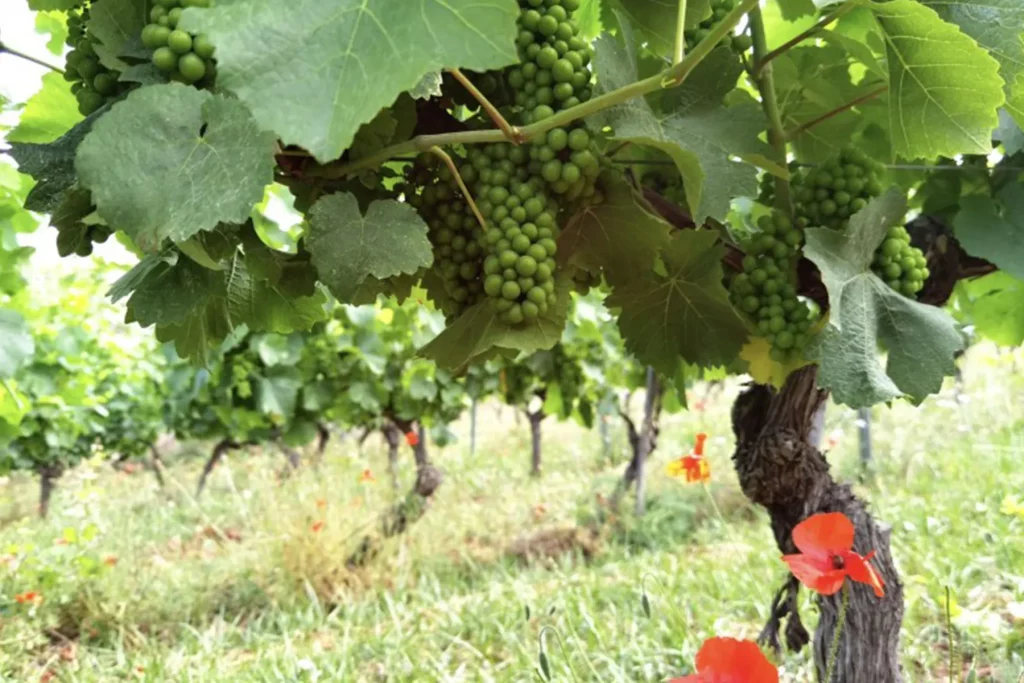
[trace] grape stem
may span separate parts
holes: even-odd
[[[485,232],[487,231],[488,226],[477,206],[456,165],[450,156],[439,147],[435,146],[427,150],[441,159],[447,166],[453,175],[459,187],[470,207],[474,215]]]
[[[858,105],[871,100],[879,96],[888,90],[888,85],[884,85],[819,116],[801,125],[789,133],[784,136],[787,141],[792,141],[800,135],[817,125],[846,111],[847,111]]]
[[[470,94],[498,127],[509,141],[518,144],[522,143],[520,130],[509,123],[499,111],[475,85],[457,68],[452,68],[447,70]]]
[[[7,53],[48,69],[57,73],[64,73],[63,69],[27,54],[14,49],[0,41],[0,53]]]
[[[765,68],[755,69],[754,80],[761,97],[762,107],[769,123],[768,140],[775,153],[776,161],[780,167],[785,168],[787,161],[786,135],[782,123],[775,90],[772,70],[769,64]],[[750,27],[755,64],[765,63],[763,58],[767,53],[767,40],[761,8],[757,7],[750,12]],[[776,206],[791,218],[793,214],[791,191],[788,178],[774,177]]]
[[[745,15],[757,6],[759,0],[741,0],[682,61],[655,75],[611,91],[559,112],[543,120],[519,129],[521,143],[530,141],[555,128],[563,127],[575,121],[656,91],[681,85],[689,75],[733,29]],[[493,129],[418,136],[404,142],[385,148],[377,153],[354,162],[327,165],[310,171],[306,175],[330,178],[344,177],[366,169],[377,167],[396,156],[428,151],[435,146],[440,147],[457,144],[482,144],[506,142],[507,138],[501,130]]]
[[[764,54],[760,59],[756,59],[752,76],[756,78],[762,70],[773,60],[808,38],[816,34],[835,21],[862,4],[859,0],[849,0],[821,19],[817,23],[777,48]]]
[[[679,0],[678,5],[677,24],[676,28],[674,57],[673,64],[678,64],[683,61],[685,54],[685,23],[687,8],[687,0]]]

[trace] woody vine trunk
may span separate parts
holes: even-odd
[[[814,438],[815,421],[828,395],[816,387],[817,366],[808,366],[792,374],[780,391],[761,385],[752,385],[735,400],[732,419],[738,445],[733,458],[741,486],[747,497],[768,511],[777,545],[782,553],[797,553],[791,539],[792,529],[803,519],[820,512],[843,512],[856,527],[854,550],[863,554],[873,550],[877,553],[873,561],[885,584],[885,598],[878,599],[868,585],[852,584],[845,624],[842,630],[834,683],[902,683],[899,661],[899,636],[903,613],[903,589],[890,552],[890,528],[876,521],[847,485],[835,482]],[[773,604],[771,615],[760,640],[780,650],[783,640],[790,650],[801,649],[811,640],[797,609],[799,584],[790,577],[780,589]],[[814,637],[814,655],[819,682],[823,680],[840,609],[841,593],[829,597],[819,596],[817,601],[821,616]]]
[[[378,555],[383,548],[382,541],[404,533],[425,514],[433,495],[443,482],[443,473],[430,461],[424,428],[414,421],[393,418],[393,422],[399,433],[407,434],[414,431],[420,437],[412,447],[416,468],[416,479],[413,487],[405,497],[382,515],[379,535],[364,537],[357,549],[349,558],[347,563],[350,568],[364,565]],[[386,439],[389,432],[385,430]]]
[[[546,416],[541,409],[534,412],[527,411],[527,417],[530,425],[531,441],[531,476],[536,478],[541,476],[542,470],[542,434],[541,425]]]

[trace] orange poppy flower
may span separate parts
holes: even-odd
[[[853,523],[841,512],[815,514],[794,527],[792,535],[793,541],[801,553],[782,557],[795,577],[809,588],[823,595],[832,595],[840,590],[846,578],[872,586],[877,597],[884,597],[883,581],[869,562],[874,555],[874,550],[863,557],[852,550],[855,531]]]
[[[420,443],[420,439],[418,433],[414,431],[410,431],[405,434],[405,438],[407,443],[410,447],[415,447]]]
[[[697,655],[695,661],[697,673],[679,678],[673,679],[669,683],[778,683],[779,677],[777,669],[765,656],[754,641],[716,637],[706,640]]]
[[[311,527],[312,532],[319,533],[324,527],[325,522],[321,520],[313,523]]]
[[[684,477],[688,483],[702,483],[710,480],[710,468],[708,462],[705,458],[690,454],[669,462],[666,467],[668,475],[674,477]]]
[[[710,480],[710,465],[704,457],[704,447],[707,437],[706,433],[697,433],[693,451],[689,454],[668,463],[666,470],[669,476],[676,477],[684,476],[688,483],[702,483]]]
[[[319,509],[323,509],[326,507],[327,503],[326,499],[317,499],[316,502],[316,507]]]
[[[20,604],[36,604],[42,602],[43,597],[38,591],[28,591],[15,596],[15,601]]]
[[[104,564],[111,567],[116,566],[118,562],[118,556],[111,554],[104,556],[103,560]]]
[[[366,468],[368,469],[364,469],[359,478],[359,483],[364,484],[377,482],[370,468]]]

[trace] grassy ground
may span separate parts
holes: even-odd
[[[202,460],[183,456],[172,466],[167,490],[159,491],[150,472],[114,473],[106,464],[84,467],[62,479],[49,521],[33,520],[36,482],[15,477],[0,488],[0,681],[201,681],[205,683],[292,681],[535,681],[539,634],[545,631],[556,681],[585,681],[659,681],[686,672],[701,641],[712,634],[755,637],[766,618],[770,596],[785,574],[762,513],[745,503],[730,467],[729,407],[738,385],[709,396],[705,410],[666,417],[650,480],[648,514],[639,522],[626,515],[597,536],[573,528],[593,515],[599,495],[609,495],[624,459],[622,428],[615,424],[611,462],[603,460],[600,438],[573,425],[546,424],[545,474],[539,481],[528,478],[528,429],[492,406],[481,407],[480,445],[474,457],[463,442],[433,454],[448,478],[425,517],[371,566],[357,573],[345,570],[345,558],[393,495],[381,446],[371,438],[361,456],[351,441],[333,445],[320,469],[309,466],[282,483],[277,478],[285,459],[274,453],[236,454],[216,472],[201,502],[190,496]],[[902,404],[873,410],[875,466],[860,488],[879,517],[893,524],[893,548],[907,587],[903,648],[907,681],[949,680],[944,588],[955,596],[950,609],[964,656],[961,677],[973,668],[979,680],[1016,682],[1024,669],[1024,384],[1013,357],[975,348],[966,363],[963,400],[958,402],[951,387],[918,409]],[[829,457],[843,477],[855,480],[860,472],[855,412],[831,405],[828,416]],[[666,478],[662,465],[687,449],[696,431],[708,431],[713,478],[708,490]],[[783,681],[810,681],[807,652],[782,660]],[[35,590],[42,602],[12,603],[12,596]],[[403,490],[411,481],[411,455],[403,452]],[[653,610],[649,619],[641,606],[645,587]],[[805,620],[814,623],[813,604],[804,598]],[[358,481],[368,465],[377,483]]]

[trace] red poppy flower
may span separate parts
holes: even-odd
[[[418,445],[420,441],[418,433],[414,431],[410,431],[405,434],[405,438],[407,443],[410,447],[414,447]]]
[[[781,558],[789,565],[794,576],[809,588],[823,595],[832,595],[839,591],[847,576],[854,581],[864,583],[872,587],[877,597],[884,596],[883,581],[869,562],[874,555],[874,550],[863,557],[852,550],[855,530],[852,522],[842,513],[817,513],[799,524],[793,530],[792,539],[802,554],[786,555]]]
[[[313,523],[311,527],[312,532],[319,533],[323,528],[325,523],[321,520]]]
[[[105,565],[112,567],[117,565],[118,561],[118,556],[110,554],[103,557],[103,561]]]
[[[20,604],[26,604],[42,602],[43,596],[36,591],[28,591],[15,596],[15,601]]]
[[[376,480],[370,468],[366,468],[361,474],[359,478],[359,483],[375,483]]]
[[[669,683],[778,683],[779,679],[777,668],[769,661],[753,641],[717,637],[706,640],[695,658],[697,673],[674,679]]]

